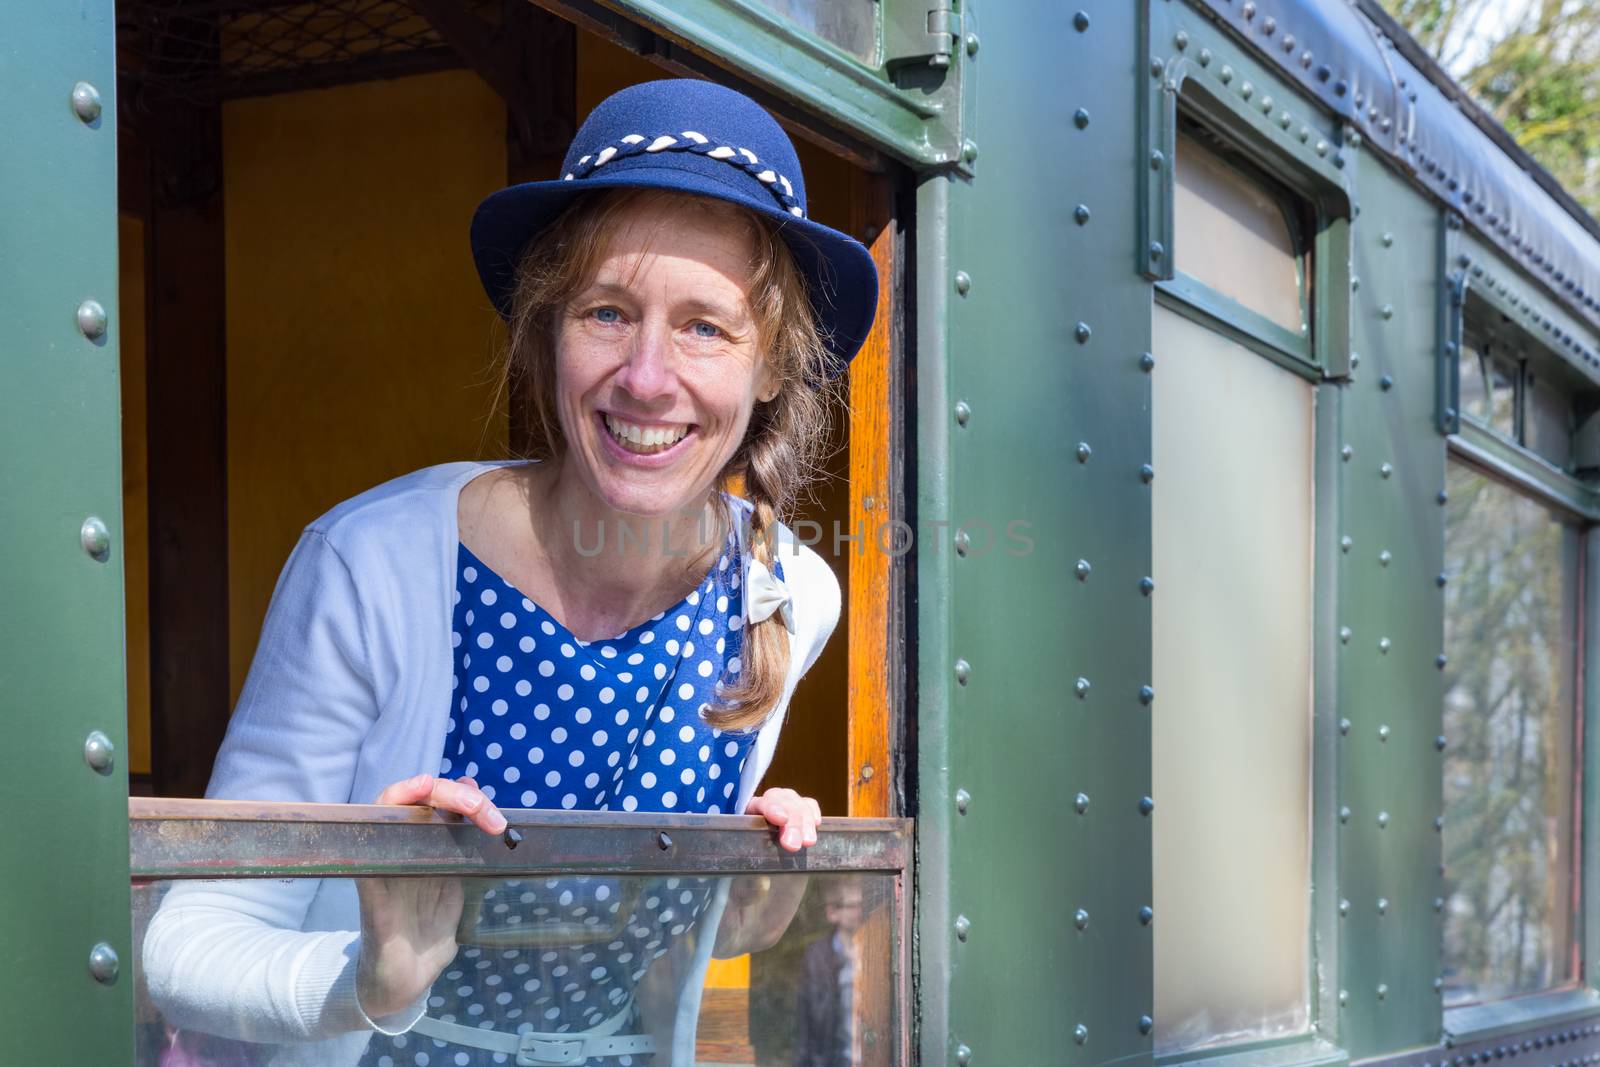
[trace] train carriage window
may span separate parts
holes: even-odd
[[[1175,269],[1299,336],[1308,331],[1307,259],[1300,216],[1291,199],[1272,187],[1268,180],[1233,163],[1195,137],[1180,133],[1176,140],[1176,185],[1174,193]]]
[[[1444,856],[1447,885],[1443,951],[1446,1007],[1561,987],[1577,980],[1574,751],[1581,751],[1575,716],[1577,698],[1580,530],[1575,521],[1453,460],[1448,471],[1446,626],[1445,733],[1449,740],[1444,771]]]
[[[1153,577],[1161,594],[1153,606],[1154,688],[1165,697],[1153,706],[1153,786],[1164,813],[1154,826],[1155,1006],[1158,1052],[1298,1033],[1307,1028],[1309,956],[1313,467],[1313,388],[1308,382],[1173,311],[1157,308],[1153,340],[1162,371],[1154,377]]]

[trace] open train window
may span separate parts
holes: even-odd
[[[1159,286],[1154,318],[1152,554],[1157,595],[1152,606],[1154,688],[1165,696],[1152,706],[1152,786],[1163,813],[1153,827],[1155,1052],[1161,1055],[1307,1035],[1312,1025],[1311,908],[1313,720],[1313,573],[1317,503],[1315,465],[1320,372],[1313,362],[1308,203],[1204,129],[1188,123],[1177,135],[1173,212],[1176,277]]]

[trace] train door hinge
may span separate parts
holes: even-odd
[[[936,68],[948,68],[961,32],[961,15],[952,8],[950,0],[914,0],[897,3],[890,1],[884,10],[884,60],[887,68],[919,63]]]

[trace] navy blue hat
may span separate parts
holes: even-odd
[[[877,271],[869,252],[858,240],[807,218],[805,188],[795,150],[787,135],[764,109],[743,94],[707,81],[669,79],[638,84],[619,91],[598,105],[579,129],[562,165],[562,179],[520,184],[493,193],[479,205],[471,225],[473,255],[482,283],[501,315],[509,316],[518,260],[530,241],[583,193],[604,188],[654,188],[699,195],[738,204],[775,221],[809,287],[812,303],[829,349],[842,366],[854,356],[869,331],[877,305]]]

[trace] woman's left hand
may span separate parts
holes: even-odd
[[[794,852],[816,843],[821,814],[817,801],[786,788],[772,788],[750,800],[744,813],[760,815],[779,830],[779,845],[787,851]]]

